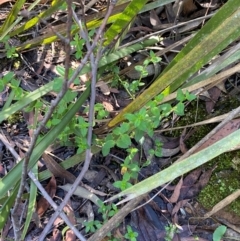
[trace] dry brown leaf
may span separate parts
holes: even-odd
[[[50,205],[46,199],[42,196],[38,202],[37,205],[37,212],[39,216],[42,216],[48,208]],[[55,196],[56,190],[56,180],[54,176],[53,175],[49,182],[47,186],[45,188],[46,192],[48,193],[51,198],[53,198]]]
[[[105,109],[109,112],[113,111],[114,109],[111,103],[109,102],[103,101],[102,103]]]
[[[65,179],[66,179],[67,182],[72,183],[76,180],[76,177],[71,173],[66,170],[62,167],[49,155],[45,153],[43,153],[42,158],[43,158],[48,169],[55,177],[59,177]]]
[[[157,26],[161,24],[161,22],[158,16],[159,15],[157,15],[155,10],[151,10],[150,13],[150,22],[152,25],[153,26]]]
[[[180,191],[182,187],[183,182],[183,178],[181,176],[181,178],[176,186],[172,195],[169,199],[169,202],[174,203],[176,203],[178,200],[180,193]]]
[[[197,10],[197,6],[195,4],[193,0],[183,0],[183,4],[182,11],[183,15],[186,16],[190,14],[196,10]]]
[[[64,207],[64,211],[67,215],[69,220],[72,224],[72,225],[76,225],[76,221],[75,217],[74,212],[70,204],[70,202],[67,203],[69,204]],[[73,230],[70,229],[66,231],[66,235],[65,240],[68,241],[76,241],[76,236],[73,231]]]
[[[209,96],[210,94],[210,100],[209,98],[206,102],[206,109],[208,113],[211,113],[216,103],[220,96],[221,92],[221,90],[220,89],[216,87],[212,87],[212,88],[208,90]]]
[[[104,95],[109,95],[110,94],[110,90],[107,84],[103,81],[99,81],[97,84],[97,87],[99,87],[101,91]]]
[[[60,231],[59,230],[55,228],[52,233],[53,233],[53,236],[48,240],[51,241],[61,241],[62,240],[62,236]]]
[[[202,150],[207,147],[210,146],[216,142],[227,136],[235,131],[239,129],[240,125],[240,119],[236,119],[234,120],[233,120],[228,123],[221,129],[209,139],[195,151],[195,153],[201,150]],[[239,147],[238,148],[239,150]]]

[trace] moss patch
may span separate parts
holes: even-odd
[[[208,184],[200,193],[198,197],[198,201],[206,208],[211,208],[223,199],[234,192],[236,190],[240,188],[240,151],[234,151],[229,153],[225,153],[215,158],[211,161],[206,164],[202,167],[207,169],[211,168],[216,167]],[[223,97],[218,103],[215,107],[216,111],[212,114],[208,115],[205,109],[205,103],[200,102],[198,106],[196,101],[191,103],[187,108],[184,116],[177,122],[177,126],[182,126],[201,121],[226,113],[239,106],[239,101],[235,98]],[[194,128],[194,132],[191,136],[186,142],[187,147],[190,148],[194,145],[210,132],[217,124],[204,125]],[[240,198],[227,207],[228,210],[233,212],[240,216]],[[175,133],[178,137],[182,130]]]
[[[227,169],[217,172],[215,171],[212,175],[212,176],[208,184],[200,193],[198,197],[198,201],[206,208],[211,208],[219,202],[235,191],[240,188],[240,185],[239,172],[235,170],[231,169]],[[227,210],[234,212],[235,214],[239,216],[240,212],[240,200],[238,197],[238,199],[231,203],[227,208]]]

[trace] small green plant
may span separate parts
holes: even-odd
[[[128,225],[127,228],[127,232],[124,236],[125,238],[131,241],[136,241],[138,236],[138,233],[133,231],[131,227],[131,226]]]
[[[93,232],[92,233],[101,228],[103,224],[107,222],[109,219],[110,218],[115,215],[118,211],[117,206],[114,204],[110,205],[106,205],[102,202],[101,201],[100,206],[98,210],[98,214],[99,212],[100,214],[101,212],[103,221],[102,222],[98,220],[88,221],[84,222],[85,229],[86,233],[91,232]]]
[[[72,47],[74,47],[76,50],[75,55],[76,59],[78,59],[82,58],[83,54],[83,49],[85,42],[85,40],[81,38],[80,38],[79,34],[75,34],[74,39],[73,37],[73,41],[70,42],[72,43],[70,43]]]
[[[91,232],[92,233],[96,232],[96,230],[100,229],[102,226],[101,222],[97,220],[93,220],[93,221],[84,222],[85,228],[85,232],[87,233]]]
[[[163,95],[156,96],[156,98],[148,103],[146,107],[144,107],[135,113],[129,113],[125,115],[127,121],[123,123],[118,127],[117,127],[109,134],[106,137],[103,141],[102,152],[105,157],[109,153],[111,148],[115,146],[127,150],[128,156],[124,160],[122,167],[122,180],[115,182],[114,186],[124,190],[132,186],[131,181],[137,178],[137,175],[140,169],[140,163],[136,163],[132,162],[133,158],[137,151],[137,149],[133,148],[129,148],[131,144],[133,139],[142,144],[144,140],[144,136],[146,133],[152,138],[155,129],[159,126],[161,120],[165,117],[169,116],[169,114],[173,112],[179,115],[184,115],[184,106],[183,102],[187,100],[189,101],[196,97],[195,96],[186,91],[185,95],[180,89],[177,95],[178,104],[174,106],[167,103],[159,106],[158,103],[163,99]],[[156,139],[155,144],[155,149],[150,151],[151,155],[161,156],[162,143]]]
[[[2,40],[3,43],[5,47],[6,53],[7,58],[13,58],[18,57],[18,53],[16,51],[16,47],[10,45],[9,42],[10,37],[9,36],[5,36]]]
[[[222,225],[217,228],[216,229],[213,234],[213,241],[221,241],[221,240],[225,233],[227,229],[227,227],[223,225]]]
[[[140,74],[140,75],[139,79],[131,81],[130,83],[127,81],[121,81],[123,86],[129,94],[133,99],[135,98],[135,94],[139,91],[139,88],[146,84],[141,80],[145,77],[148,76],[148,72],[147,67],[148,67],[150,63],[156,64],[160,62],[161,60],[161,58],[156,56],[154,52],[152,51],[150,51],[149,56],[149,58],[145,59],[143,63],[143,65],[139,65],[135,66],[135,70],[137,70]]]
[[[165,227],[166,234],[165,239],[165,241],[172,241],[172,240],[174,236],[177,231],[177,229],[176,225],[172,224],[169,224],[169,226]]]
[[[130,148],[126,150],[128,154],[126,158],[125,159],[123,164],[121,164],[122,169],[121,167],[122,180],[114,182],[114,186],[121,189],[122,190],[124,190],[128,188],[132,185],[130,181],[131,179],[134,180],[136,179],[140,170],[139,163],[135,162],[133,162],[133,159],[134,155],[139,151],[135,148]]]

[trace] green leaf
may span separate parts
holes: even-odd
[[[5,36],[7,33],[7,31],[15,20],[17,18],[18,14],[20,11],[26,0],[18,0],[11,9],[11,10],[6,19],[2,25],[0,29],[0,36]]]
[[[102,148],[102,152],[104,156],[107,156],[109,153],[111,148],[115,146],[115,141],[111,140],[109,140],[105,142]]]
[[[184,104],[181,102],[179,102],[174,108],[173,110],[177,115],[182,116],[184,115]]]
[[[221,241],[221,240],[227,229],[227,227],[223,225],[220,226],[214,231],[213,236],[213,241]]]
[[[30,193],[28,209],[27,216],[26,220],[24,224],[24,228],[21,236],[21,240],[24,240],[26,235],[29,228],[30,223],[32,219],[33,214],[35,210],[36,203],[37,191],[38,191],[37,187],[33,181],[31,181],[30,190],[29,194]],[[36,177],[38,177],[38,166],[39,165],[35,164],[32,170]]]
[[[53,91],[58,92],[61,90],[63,82],[63,78],[59,77],[60,78],[54,78],[53,83]]]
[[[177,95],[176,99],[179,101],[183,102],[185,100],[185,96],[182,90],[180,89],[177,90]]]
[[[13,205],[14,205],[15,199],[17,195],[19,187],[19,182],[20,184],[19,180],[17,184],[11,193],[10,194],[8,198],[3,205],[0,210],[0,229],[3,229],[4,225],[5,227],[6,222],[9,217],[10,211]]]
[[[196,95],[189,93],[189,91],[186,91],[186,95],[185,93],[186,97],[186,98],[188,101],[192,101],[192,100],[196,99]]]
[[[123,148],[128,148],[131,144],[131,140],[129,136],[130,135],[124,134],[122,135],[118,138],[118,139],[116,143],[118,147]]]
[[[139,12],[148,1],[149,0],[140,0],[142,1],[136,0],[132,0],[127,6],[124,10],[118,17],[116,21],[112,24],[105,34],[105,36],[103,36],[107,39],[104,43],[105,46],[110,44],[123,30],[124,29],[130,24],[133,19]]]
[[[16,35],[24,31],[25,31],[34,26],[40,21],[42,20],[40,19],[45,19],[45,18],[50,16],[58,10],[64,2],[63,0],[56,0],[58,1],[53,1],[53,3],[47,10],[40,12],[41,13],[37,16],[31,19],[24,24],[18,28],[9,33],[11,37]],[[17,13],[18,14],[20,10],[20,8]]]
[[[139,72],[145,71],[144,70],[143,66],[135,66],[135,70]]]

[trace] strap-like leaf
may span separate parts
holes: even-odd
[[[9,27],[10,29],[11,24],[14,22],[18,15],[18,14],[26,0],[18,0],[14,5],[11,11],[8,15],[5,21],[0,29],[0,36],[4,35],[4,33]]]
[[[167,95],[183,84],[187,79],[195,73],[212,58],[232,42],[240,36],[240,30],[239,26],[240,18],[240,1],[236,0],[229,0],[219,11],[199,32],[178,55],[155,82],[146,90],[126,107],[102,129],[106,130],[113,127],[123,121],[126,113],[132,113],[138,110],[154,97],[163,91],[164,94]]]
[[[129,3],[129,4],[125,9],[119,16],[118,18],[111,26],[107,31],[105,34],[105,38],[107,39],[104,43],[105,46],[110,44],[127,26],[132,20],[139,12],[141,10],[148,0],[140,0],[142,1],[136,0],[134,0]]]

